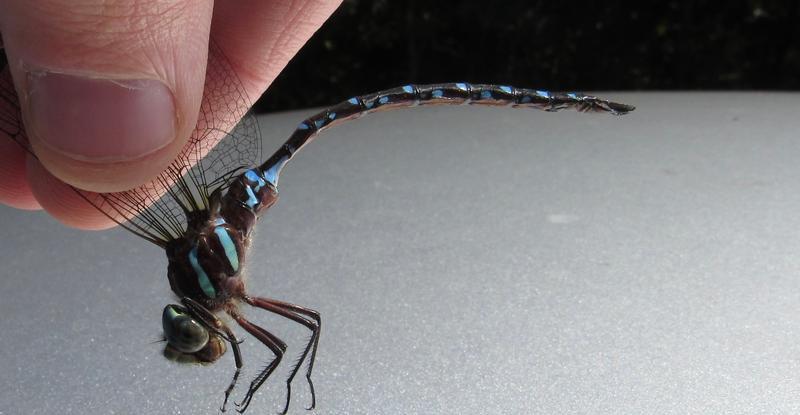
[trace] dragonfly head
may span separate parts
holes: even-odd
[[[182,306],[172,304],[165,307],[162,316],[162,324],[164,332],[164,338],[167,343],[163,354],[168,358],[183,363],[210,363],[219,359],[226,351],[226,343],[222,337],[208,330],[206,326],[197,320],[188,309]]]
[[[191,315],[186,308],[178,305],[170,304],[165,307],[162,316],[162,324],[165,338],[169,347],[174,349],[179,352],[189,354],[195,353],[201,350],[208,344],[210,337],[208,330]]]

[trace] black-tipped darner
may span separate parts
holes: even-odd
[[[242,271],[253,228],[260,215],[276,202],[279,176],[286,163],[302,148],[330,126],[374,112],[417,105],[454,105],[465,104],[533,108],[551,112],[569,108],[584,112],[606,112],[619,115],[632,111],[633,107],[575,93],[557,93],[506,86],[455,83],[405,86],[351,98],[304,120],[285,143],[261,165],[260,135],[255,119],[246,113],[250,103],[218,47],[212,46],[208,57],[217,64],[208,66],[223,72],[224,87],[207,87],[197,128],[188,145],[175,161],[151,183],[126,192],[106,194],[94,194],[75,189],[88,202],[131,232],[165,249],[168,261],[168,277],[171,288],[182,304],[167,305],[161,315],[167,352],[195,361],[215,362],[231,347],[236,369],[224,393],[223,411],[239,377],[243,362],[236,335],[216,314],[226,314],[271,351],[273,357],[251,383],[242,401],[236,404],[241,413],[247,409],[254,395],[279,365],[286,350],[286,344],[267,330],[248,321],[240,312],[240,302],[271,312],[303,325],[313,333],[286,380],[287,393],[283,414],[289,409],[292,382],[304,363],[312,400],[309,408],[315,407],[315,395],[311,376],[320,336],[321,322],[319,313],[307,308],[267,298],[248,295],[245,286]],[[15,94],[6,72],[0,82],[0,130],[28,149]],[[206,138],[232,119],[243,119],[219,145],[210,150]],[[213,101],[236,102],[235,106],[224,112],[212,111],[208,103]]]

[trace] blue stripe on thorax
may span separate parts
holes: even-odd
[[[197,253],[197,245],[189,253],[188,257],[191,265],[194,271],[198,278],[198,282],[202,290],[207,297],[212,299],[216,297],[216,291],[213,286],[208,276],[205,271],[199,263]]]
[[[235,245],[226,228],[222,226],[218,226],[214,228],[214,232],[217,236],[217,237],[223,248],[227,259],[231,266],[234,272],[238,271],[239,267],[239,262],[237,250]]]
[[[245,190],[248,196],[248,198],[245,202],[250,209],[255,209],[259,202],[254,193],[252,189],[249,185],[245,185]]]

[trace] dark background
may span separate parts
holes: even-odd
[[[352,96],[405,84],[459,81],[506,84],[555,90],[690,90],[797,89],[800,84],[800,8],[797,1],[591,2],[539,1],[497,1],[347,0],[283,71],[255,108],[260,112],[330,105]]]

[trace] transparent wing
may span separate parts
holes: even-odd
[[[248,168],[261,161],[261,137],[255,117],[248,113],[251,103],[241,83],[220,48],[212,42],[209,49],[209,57],[204,94],[196,127],[187,144],[172,163],[153,181],[129,191],[114,193],[95,193],[74,189],[78,194],[109,218],[140,237],[161,246],[186,232],[189,217],[208,208],[209,197],[214,191],[226,189],[231,180]],[[0,78],[0,130],[31,152],[22,124],[17,97],[3,56]]]
[[[28,143],[22,123],[18,99],[11,79],[6,57],[4,52],[0,47],[0,131],[7,135],[11,139],[15,141],[24,148],[28,150]]]

